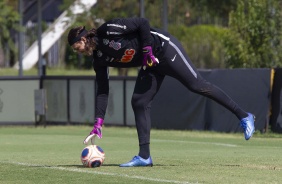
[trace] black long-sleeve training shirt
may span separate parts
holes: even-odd
[[[95,38],[98,43],[96,49],[93,53],[93,66],[96,73],[97,91],[95,118],[104,118],[107,106],[109,89],[108,67],[116,67],[120,68],[137,67],[142,65],[143,57],[142,48],[146,46],[152,46],[153,54],[157,57],[165,50],[168,44],[169,38],[169,34],[163,31],[151,28],[148,21],[143,18],[125,18],[121,19],[114,19],[107,22],[100,26],[97,30],[97,34]]]

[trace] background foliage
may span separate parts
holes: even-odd
[[[17,52],[16,46],[13,39],[12,38],[12,30],[20,30],[20,26],[18,24],[19,19],[19,15],[15,8],[16,7],[16,3],[12,1],[5,0],[1,0],[3,1],[0,1],[0,48],[0,58],[2,55],[2,61],[6,61],[4,62],[0,63],[0,67],[2,64],[2,66],[9,62],[14,62],[10,59],[14,59]]]
[[[262,1],[252,0],[248,1],[244,0],[192,0],[188,1],[182,0],[176,1],[168,1],[168,18],[169,32],[180,40],[191,59],[198,68],[243,68],[250,67],[254,68],[277,67],[281,67],[281,30],[281,0],[260,0]],[[95,8],[93,8],[91,13],[95,18],[100,20],[101,18],[105,21],[118,17],[127,17],[140,16],[139,0],[132,1],[130,0],[119,0],[115,1],[107,0],[100,0]],[[156,0],[154,1],[145,1],[145,18],[149,19],[152,27],[163,28],[163,0]],[[92,23],[87,24],[98,27],[99,25]]]
[[[210,3],[207,1],[197,2],[199,1],[191,1],[180,0],[176,1],[168,1],[168,18],[169,32],[180,40],[196,66],[202,68],[225,68],[224,54],[222,44],[222,40],[220,35],[225,31],[220,25],[215,26],[215,22],[221,25],[223,21],[228,19],[228,9],[220,13],[209,10]],[[118,0],[114,1],[110,0],[99,0],[96,6],[91,10],[91,14],[87,13],[78,18],[75,25],[85,25],[87,29],[94,27],[98,28],[100,24],[108,20],[119,17],[138,17],[140,14],[139,0]],[[149,20],[152,27],[163,28],[163,0],[156,0],[154,1],[144,1],[145,7],[144,11],[145,17]],[[73,65],[76,65],[78,56],[70,51],[67,55],[67,61]],[[231,8],[233,8],[234,4],[227,2],[222,4]],[[64,0],[66,7],[70,5],[72,1],[68,0]],[[205,12],[199,9],[204,6]],[[87,61],[86,57],[82,56],[83,60]],[[215,15],[213,20],[210,15]]]
[[[236,10],[230,13],[230,22],[228,31],[225,38],[226,58],[227,63],[230,68],[241,67],[245,68],[246,67],[260,68],[282,67],[282,49],[281,45],[282,31],[282,19],[281,2],[276,0],[250,0],[246,1],[242,0],[238,0],[238,5]]]
[[[243,68],[248,67],[257,68],[261,68],[265,67],[270,68],[281,67],[282,63],[281,41],[282,27],[281,0],[185,0],[179,0],[175,1],[168,1],[167,18],[169,32],[180,40],[191,59],[196,66],[200,68]],[[85,25],[88,30],[93,27],[97,28],[104,22],[113,18],[120,17],[140,17],[140,0],[98,0],[96,5],[89,11],[76,18],[73,26]],[[19,18],[17,6],[17,1],[2,0],[0,3],[1,10],[0,15],[0,64],[1,67],[1,56],[7,58],[6,60],[10,62],[9,67],[15,61],[17,54],[17,40],[10,34],[17,32],[19,27],[18,22]],[[74,54],[67,44],[66,40],[67,32],[62,37],[60,41],[61,54],[60,63],[69,68],[91,69],[91,57]],[[149,20],[152,27],[163,28],[163,12],[164,14],[163,0],[144,0],[144,16]],[[66,9],[73,3],[73,0],[63,0],[61,7],[62,11]]]
[[[193,63],[195,63],[196,67],[201,68],[225,68],[224,55],[224,51],[222,35],[224,35],[227,30],[222,27],[211,25],[197,25],[188,27],[183,25],[181,26],[170,26],[169,29],[170,32],[181,41],[183,46],[187,52],[189,56],[192,61],[197,61]]]

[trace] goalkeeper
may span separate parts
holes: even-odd
[[[150,137],[151,121],[150,114],[151,104],[163,81],[166,75],[170,76],[178,80],[191,91],[210,98],[217,102],[232,112],[239,119],[246,140],[250,139],[255,130],[254,123],[254,115],[243,110],[226,93],[216,86],[203,79],[191,61],[178,40],[168,33],[157,29],[151,28],[148,21],[143,18],[124,18],[122,19],[114,19],[107,22],[102,25],[97,29],[86,30],[84,26],[75,27],[70,30],[68,36],[68,40],[69,44],[75,52],[93,56],[93,66],[96,73],[97,90],[96,95],[95,115],[96,119],[93,129],[83,142],[86,144],[91,140],[94,145],[94,137],[102,138],[102,127],[108,102],[109,88],[109,84],[108,67],[116,67],[120,68],[135,67],[141,67],[136,82],[132,98],[132,106],[134,113],[139,142],[139,151],[138,155],[128,162],[120,165],[120,167],[151,166],[153,165],[150,153]]]

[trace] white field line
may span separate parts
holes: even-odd
[[[204,142],[188,141],[173,140],[169,140],[155,139],[151,139],[151,142],[164,142],[177,143],[181,143],[196,144],[206,144],[219,146],[230,147],[238,147],[238,145],[234,144],[217,143],[215,142]]]
[[[55,166],[39,165],[26,163],[18,162],[10,162],[0,161],[0,163],[2,163],[18,165],[30,167],[38,167],[46,169],[60,170],[65,171],[75,172],[82,173],[96,174],[99,175],[113,176],[125,178],[136,179],[147,181],[151,181],[163,183],[167,183],[184,184],[191,184],[193,183],[182,181],[172,180],[168,180],[155,178],[151,178],[147,177],[130,175],[124,174],[114,173],[106,172],[102,172],[98,171],[90,170],[75,168],[69,168],[65,167]],[[199,184],[197,183],[199,182],[195,183],[193,184]]]

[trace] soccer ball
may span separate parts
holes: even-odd
[[[82,150],[81,157],[81,161],[84,166],[92,168],[96,167],[100,167],[103,163],[105,158],[105,154],[102,148],[96,145],[88,145]]]

